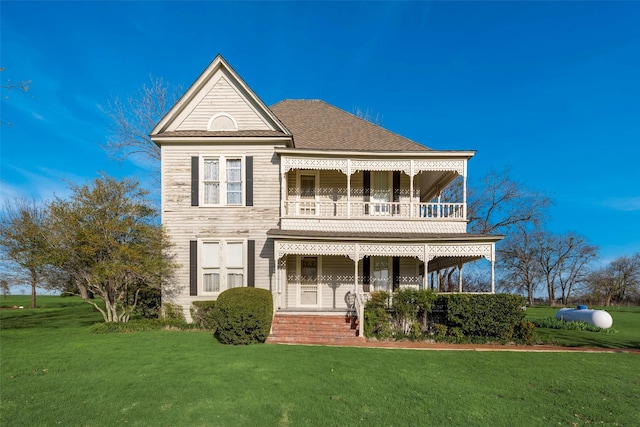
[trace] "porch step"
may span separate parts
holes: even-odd
[[[273,319],[271,335],[267,338],[267,343],[293,343],[340,344],[349,345],[362,343],[364,339],[358,336],[358,325],[357,320],[349,315],[320,315],[276,314]]]

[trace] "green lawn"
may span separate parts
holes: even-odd
[[[556,344],[566,346],[581,346],[615,348],[640,348],[640,307],[625,307],[621,308],[609,307],[594,307],[594,309],[603,309],[610,313],[613,319],[613,327],[616,333],[597,332],[540,328],[536,330],[536,338],[539,342]],[[547,307],[527,308],[527,319],[554,318],[558,308]]]
[[[640,356],[632,354],[550,353],[429,351],[268,345],[222,346],[206,332],[156,331],[140,333],[95,335],[88,332],[88,325],[102,317],[76,298],[39,298],[46,308],[1,311],[0,426],[76,425],[101,426],[127,425],[140,426],[338,426],[499,425],[510,426],[583,425],[639,425]]]

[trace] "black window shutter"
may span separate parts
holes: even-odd
[[[247,156],[245,160],[246,176],[245,182],[246,190],[246,206],[253,206],[253,156]]]
[[[255,287],[255,240],[248,240],[247,257],[248,255],[247,266],[247,287]]]
[[[199,204],[199,157],[193,156],[191,159],[191,206],[198,206]]]
[[[399,202],[400,200],[400,171],[393,171],[393,179],[392,177],[393,185],[393,202]],[[394,205],[395,214],[400,214],[400,206],[398,205]]]
[[[365,205],[365,214],[368,215],[369,213],[369,207],[368,202],[370,202],[371,186],[371,175],[370,171],[363,171],[363,194]]]
[[[393,257],[392,260],[392,279],[393,289],[394,291],[399,288],[400,282],[400,258],[398,257]]]
[[[363,291],[366,292],[370,292],[370,258],[371,257],[365,256],[362,261],[363,275],[362,281],[363,285]]]
[[[190,264],[189,268],[190,278],[190,296],[197,296],[198,267],[197,264],[197,240],[193,240],[189,242],[189,254]]]

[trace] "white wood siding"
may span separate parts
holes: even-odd
[[[228,80],[224,75],[220,75],[219,79],[214,83],[204,95],[196,98],[192,102],[195,104],[187,107],[184,114],[180,116],[175,130],[207,130],[207,126],[210,118],[216,114],[223,112],[232,116],[236,121],[238,125],[238,130],[273,130],[257,111],[258,111]]]
[[[270,290],[275,287],[273,272],[273,241],[266,238],[266,231],[278,226],[280,190],[279,175],[279,165],[272,147],[249,145],[219,146],[169,145],[162,145],[162,184],[164,191],[162,197],[162,218],[163,224],[174,246],[175,260],[179,266],[175,280],[177,288],[163,290],[163,298],[182,305],[188,318],[190,318],[188,310],[193,300],[211,300],[212,296],[189,296],[189,241],[208,238],[235,238],[255,240],[255,286]],[[253,156],[253,185],[254,207],[191,207],[191,156],[216,156],[218,155]]]

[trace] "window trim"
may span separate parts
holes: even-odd
[[[241,287],[248,287],[248,239],[230,238],[204,238],[197,241],[198,251],[198,295],[207,296],[217,296],[222,292],[228,289],[228,275],[230,273],[242,271],[243,278]],[[204,267],[204,261],[202,257],[204,253],[203,246],[207,243],[219,243],[219,255],[218,268],[214,268]],[[227,249],[227,245],[231,243],[242,243],[242,267],[228,267]],[[219,274],[220,291],[204,291],[204,274],[211,270],[217,270]]]
[[[242,207],[246,206],[246,186],[247,182],[246,171],[246,155],[214,155],[199,155],[199,173],[198,178],[199,198],[199,202],[198,206],[203,207]],[[219,183],[219,198],[217,204],[209,203],[205,203],[205,194],[204,165],[206,160],[218,160],[218,166],[219,174],[217,182]],[[240,160],[241,200],[239,204],[231,204],[227,203],[227,160]]]

